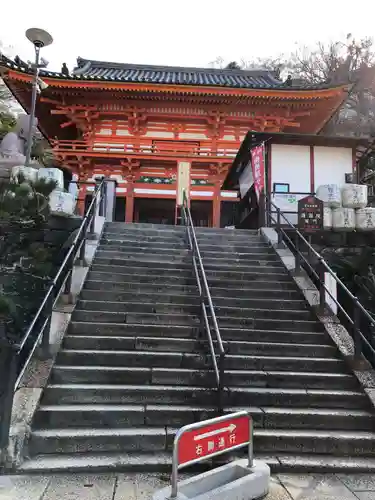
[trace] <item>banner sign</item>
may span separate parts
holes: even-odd
[[[264,143],[260,144],[262,145],[257,146],[251,150],[252,169],[254,182],[254,186],[255,190],[258,200],[262,191],[264,190],[265,182],[265,150]]]

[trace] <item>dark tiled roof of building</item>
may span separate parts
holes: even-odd
[[[284,82],[278,79],[275,72],[260,69],[256,70],[197,68],[127,64],[106,62],[77,58],[77,66],[69,76],[62,73],[45,70],[40,70],[40,76],[62,79],[132,83],[146,83],[180,85],[212,86],[245,89],[264,89],[293,90],[291,91],[321,89],[344,85],[347,83],[333,85],[325,83],[312,85],[291,81]],[[26,73],[32,73],[31,68],[22,61],[13,61],[0,53],[0,65]]]
[[[93,79],[106,79],[114,81],[137,83],[148,83],[182,85],[194,85],[213,86],[243,88],[273,88],[282,86],[283,82],[277,79],[274,73],[266,70],[256,70],[250,71],[223,69],[205,68],[198,68],[176,67],[113,63],[89,60],[78,58],[78,67],[73,71],[73,75],[78,76],[78,75]]]

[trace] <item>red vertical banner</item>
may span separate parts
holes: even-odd
[[[254,184],[255,191],[258,198],[260,197],[260,193],[264,190],[265,182],[265,150],[264,143],[260,144],[262,145],[257,146],[251,150],[251,157],[252,169]]]

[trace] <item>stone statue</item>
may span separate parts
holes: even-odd
[[[18,117],[16,126],[14,130],[6,134],[0,144],[0,177],[5,177],[9,176],[10,170],[13,166],[23,166],[25,163],[25,153],[26,145],[29,129],[29,124],[30,120],[28,115],[23,114]],[[35,119],[33,128],[37,126],[37,119]]]

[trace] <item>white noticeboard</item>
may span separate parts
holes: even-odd
[[[251,163],[250,161],[247,165],[239,178],[240,192],[241,198],[243,198],[246,194],[254,182],[253,177]]]
[[[300,194],[278,193],[274,193],[272,196],[272,201],[281,211],[289,222],[295,225],[298,223],[298,201],[306,196],[305,194]],[[287,223],[282,217],[281,223]],[[275,211],[274,209],[273,217],[275,218]],[[294,213],[287,213],[289,212],[296,212]]]

